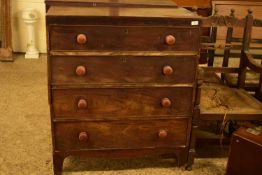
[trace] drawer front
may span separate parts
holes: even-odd
[[[192,56],[168,57],[114,57],[108,56],[110,57],[52,57],[51,61],[52,83],[57,84],[68,84],[101,83],[173,83],[190,83],[194,82],[196,71],[195,73],[196,62],[197,58]]]
[[[56,123],[54,124],[55,148],[56,150],[60,150],[99,149],[110,149],[114,148],[125,149],[148,148],[154,148],[163,147],[169,148],[188,145],[187,139],[189,135],[190,129],[190,118],[180,118],[182,119],[170,120],[163,120],[141,121],[122,121],[92,122]]]
[[[189,87],[190,88],[149,88],[145,89],[141,88],[120,88],[98,89],[94,88],[82,89],[63,89],[58,90],[56,89],[52,91],[53,97],[53,112],[56,117],[88,117],[92,119],[98,117],[95,115],[105,115],[114,117],[121,116],[139,116],[143,115],[146,116],[169,115],[183,114],[188,115],[192,115],[192,98],[193,88]]]
[[[185,28],[163,27],[144,27],[118,26],[52,26],[49,33],[50,37],[50,50],[92,50],[111,51],[115,50],[120,51],[188,51],[199,51],[199,28]]]

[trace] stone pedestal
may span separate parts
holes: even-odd
[[[26,8],[28,9],[24,9],[22,13],[22,18],[27,26],[27,33],[28,38],[27,43],[27,48],[25,56],[26,59],[35,59],[39,58],[39,52],[37,48],[36,49],[35,40],[35,23],[36,23],[38,18],[37,13],[34,9],[30,8]]]

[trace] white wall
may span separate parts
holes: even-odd
[[[36,43],[37,47],[41,53],[46,53],[46,38],[45,17],[45,7],[44,0],[11,0],[11,5],[12,11],[11,9],[12,15],[11,13],[12,19],[12,43],[14,52],[26,52],[27,34],[26,26],[21,17],[22,10],[29,7],[33,8],[37,11],[38,15],[38,22],[37,22],[35,27],[36,35]]]

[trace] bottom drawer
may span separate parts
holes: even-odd
[[[132,120],[128,121],[124,121],[80,122],[75,122],[67,123],[63,122],[54,124],[55,148],[57,150],[69,150],[90,149],[88,150],[97,149],[110,149],[114,148],[123,149],[151,148],[163,147],[164,148],[169,148],[188,145],[188,138],[190,134],[191,122],[191,118],[179,118],[181,119],[167,120],[157,120],[135,121]]]

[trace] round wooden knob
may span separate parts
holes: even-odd
[[[77,106],[79,109],[83,109],[87,108],[87,101],[84,99],[80,99],[78,102]]]
[[[168,98],[163,98],[161,102],[161,105],[166,108],[170,107],[171,105],[172,104],[170,99]]]
[[[165,130],[159,130],[158,134],[159,138],[161,138],[162,139],[167,137],[167,131]]]
[[[77,37],[77,43],[80,44],[85,44],[87,42],[87,38],[85,34],[78,34]]]
[[[163,74],[165,75],[169,75],[173,74],[173,68],[170,66],[164,66],[163,69]]]
[[[85,75],[86,73],[86,68],[83,66],[77,66],[76,71],[75,69],[76,75],[81,76]]]
[[[165,39],[166,44],[169,45],[174,45],[176,41],[176,38],[172,35],[167,35]]]
[[[85,132],[80,132],[79,135],[78,139],[79,137],[79,141],[83,141],[81,142],[86,141],[88,140],[88,134]]]

